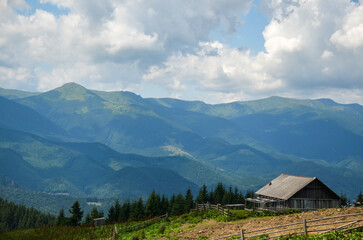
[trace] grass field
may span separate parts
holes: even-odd
[[[99,227],[89,226],[72,227],[68,226],[42,227],[31,229],[11,231],[0,234],[0,239],[18,240],[43,239],[57,239],[61,240],[72,239],[131,239],[131,240],[144,239],[212,239],[219,236],[224,236],[235,233],[238,233],[241,226],[245,228],[253,226],[257,227],[262,226],[268,227],[265,223],[277,223],[285,221],[291,221],[291,219],[312,218],[337,215],[360,212],[363,208],[352,208],[348,209],[331,209],[305,213],[288,212],[281,216],[268,216],[274,214],[260,213],[250,213],[242,210],[234,211],[235,217],[226,217],[221,215],[213,210],[205,212],[194,212],[180,216],[164,218],[143,224],[143,222],[133,222],[112,224]],[[282,239],[349,239],[357,240],[363,239],[363,231],[362,227],[354,232],[348,232],[336,231],[323,235],[295,236],[290,236]],[[226,239],[237,239],[240,237],[236,237]],[[115,231],[116,226],[117,232]]]

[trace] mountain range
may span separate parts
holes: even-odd
[[[281,173],[317,177],[339,194],[343,193],[353,198],[363,189],[363,107],[358,104],[339,104],[329,99],[303,100],[275,97],[259,100],[211,105],[203,102],[161,98],[143,98],[131,92],[106,92],[87,89],[75,83],[69,83],[48,92],[36,93],[5,89],[0,89],[0,174],[27,190],[55,194],[65,194],[82,197],[93,196],[135,198],[146,196],[154,189],[169,196],[174,193],[185,192],[188,187],[196,194],[201,185],[214,186],[219,182],[245,190],[250,189],[255,190]]]

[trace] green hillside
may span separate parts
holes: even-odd
[[[310,100],[301,100],[276,97],[253,101],[212,105],[197,101],[185,101],[173,99],[145,99],[130,92],[108,92],[89,90],[73,82],[47,92],[35,94],[20,93],[11,100],[1,98],[2,108],[0,146],[3,156],[1,160],[5,165],[3,172],[11,173],[10,179],[17,178],[17,183],[23,186],[33,181],[34,185],[33,190],[55,193],[64,192],[79,196],[87,196],[94,193],[109,195],[111,191],[116,193],[135,196],[143,192],[148,195],[149,188],[139,189],[122,185],[124,175],[117,174],[128,168],[134,175],[145,174],[144,168],[153,168],[155,172],[169,170],[176,174],[166,183],[162,183],[161,189],[168,184],[178,185],[179,180],[184,182],[185,187],[191,182],[199,186],[205,183],[210,187],[221,181],[228,185],[236,185],[243,189],[257,189],[282,172],[299,175],[316,176],[325,181],[328,186],[337,186],[334,190],[352,196],[361,190],[363,166],[363,107],[357,104],[338,104],[328,99]],[[17,168],[24,169],[24,176],[15,176]],[[148,181],[153,182],[158,176],[153,174]],[[0,94],[9,95],[8,90],[2,90]],[[147,186],[140,182],[140,187]],[[125,189],[118,192],[114,189]]]
[[[111,175],[105,176],[94,190],[89,193],[93,196],[103,196],[107,197],[114,196],[127,196],[132,199],[136,199],[140,197],[146,198],[154,190],[157,192],[163,193],[168,196],[170,196],[174,193],[184,193],[189,187],[195,194],[200,188],[193,182],[189,181],[172,171],[167,169],[152,167],[127,167],[120,170],[116,171]]]
[[[0,87],[0,95],[6,98],[11,99],[15,99],[22,98],[26,97],[33,96],[40,94],[41,93],[34,92],[30,92],[18,90],[12,89],[5,89]]]
[[[69,138],[68,134],[63,129],[59,127],[48,119],[37,112],[31,108],[17,103],[0,96],[0,128],[8,128],[16,130],[24,131],[32,133],[50,138]]]
[[[192,188],[195,193],[199,189],[198,184],[204,183],[215,184],[225,178],[213,170],[194,160],[182,157],[157,157],[151,158],[133,154],[121,154],[101,144],[93,143],[71,143],[53,142],[31,134],[7,129],[0,129],[0,160],[2,167],[0,173],[13,180],[20,185],[32,190],[58,194],[64,193],[76,196],[124,196],[132,198],[137,198],[142,195],[146,196],[155,188],[168,195],[175,193],[183,192],[188,188]]]

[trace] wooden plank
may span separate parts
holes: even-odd
[[[310,220],[307,220],[308,224],[310,222],[320,221],[330,219],[338,218],[343,217],[354,216],[363,215],[363,213],[358,213],[356,214],[349,214],[336,216],[323,218]]]
[[[245,234],[250,233],[261,231],[268,230],[272,229],[277,228],[283,227],[296,225],[301,224],[303,223],[301,222],[296,222],[298,223],[293,223],[289,224],[281,225],[267,228],[255,230],[247,232],[245,232]]]
[[[322,231],[327,231],[322,233],[326,233],[337,229],[341,229],[342,228],[353,224],[358,222],[359,221],[356,221],[349,223],[336,228],[330,229],[326,229]]]
[[[251,236],[246,237],[248,238],[257,237],[259,236],[262,236],[268,234],[266,235],[277,233],[288,231],[295,230],[303,228],[304,227],[298,227],[294,228],[286,229],[276,231],[268,232],[255,235]],[[246,232],[245,234],[247,234]]]
[[[351,220],[345,220],[347,221],[342,221],[330,223],[327,223],[312,225],[307,226],[310,228],[310,227],[314,227],[328,225],[332,225],[342,223],[347,223],[353,221]],[[356,222],[363,221],[363,219],[359,219],[355,221],[358,221]]]
[[[353,220],[340,221],[336,222],[319,224],[313,225],[307,225],[307,222],[308,223],[327,220],[329,219],[333,219],[345,217],[356,216],[363,215],[363,213],[360,213],[356,214],[349,214],[336,216],[317,219],[310,220],[288,224],[271,227],[267,228],[250,231],[247,232],[243,231],[244,235],[257,232],[279,228],[284,227],[296,225],[306,223],[303,226],[294,228],[280,230],[269,232],[263,233],[256,235],[246,237],[245,235],[244,239],[260,236],[267,234],[271,234],[276,233],[304,228],[304,230],[305,231],[296,233],[290,234],[292,233],[277,236],[269,237],[272,238],[282,237],[284,236],[300,234],[305,233],[303,234],[308,234],[309,232],[330,231],[343,228],[359,222],[363,220],[363,219]],[[308,231],[307,228],[312,228],[317,226],[332,225],[342,223],[348,223],[341,226],[335,228],[319,230],[312,230]],[[240,235],[240,233],[236,234],[235,234],[218,238],[215,239],[222,239]],[[363,226],[360,226],[351,228],[346,229],[342,229],[345,231],[350,230],[352,230]]]
[[[227,204],[222,207],[238,207],[245,206],[245,204]]]

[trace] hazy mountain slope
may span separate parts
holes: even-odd
[[[0,148],[4,149],[0,160],[3,161],[2,174],[14,180],[21,185],[33,190],[51,192],[55,193],[62,192],[66,192],[75,195],[85,195],[84,188],[86,184],[91,184],[98,177],[112,172],[112,170],[106,166],[101,166],[85,156],[37,136],[17,131],[5,129],[0,129]]]
[[[235,124],[222,118],[188,111],[181,111],[167,108],[129,92],[110,92],[90,91],[79,85],[70,83],[51,91],[35,96],[18,100],[19,102],[35,109],[52,120],[75,137],[84,140],[101,142],[121,152],[129,152],[153,155],[166,155],[161,147],[170,145],[177,147],[185,145],[190,138],[199,139],[206,137],[221,137],[239,139],[247,136]],[[184,140],[183,136],[189,138]]]
[[[179,156],[153,157],[147,157],[135,154],[122,154],[100,143],[60,143],[61,145],[73,150],[81,153],[95,160],[112,168],[117,171],[127,167],[151,167],[168,169],[173,171],[188,180],[200,186],[203,184],[214,185],[221,181],[227,184],[233,184],[230,180],[209,167],[201,163],[190,158]]]
[[[136,168],[132,167],[127,167],[113,173],[113,175],[107,176],[102,180],[105,184],[101,184],[91,192],[91,195],[100,196],[128,196],[135,199],[141,196],[145,199],[154,190],[159,193],[163,193],[170,196],[174,193],[185,193],[188,188],[191,188],[195,195],[199,189],[199,188],[196,184],[189,181],[172,171],[167,169],[151,167],[140,167]]]
[[[19,186],[15,181],[8,178],[0,174],[0,186],[4,187],[13,188],[19,188]]]
[[[313,100],[300,100],[275,97],[253,101],[212,105],[197,101],[185,101],[173,99],[146,99],[129,92],[112,92],[92,91],[74,83],[70,83],[48,92],[15,100],[19,103],[32,108],[64,129],[74,138],[89,142],[100,142],[120,152],[144,154],[151,156],[182,155],[188,158],[151,158],[147,160],[133,155],[121,155],[100,145],[90,145],[84,148],[94,148],[94,151],[84,149],[79,145],[69,145],[59,144],[54,148],[64,155],[63,149],[70,150],[69,154],[77,160],[69,168],[71,173],[90,160],[96,172],[100,166],[113,172],[126,167],[157,167],[171,170],[189,181],[200,184],[204,181],[213,182],[219,178],[243,188],[251,187],[256,188],[271,175],[277,175],[283,171],[293,171],[299,175],[308,175],[309,170],[298,165],[313,161],[321,171],[334,171],[341,168],[341,173],[330,174],[327,181],[336,183],[340,177],[345,180],[344,184],[358,188],[356,181],[361,181],[353,174],[361,174],[363,163],[362,141],[363,135],[363,107],[357,104],[339,104],[327,99]],[[25,152],[29,149],[29,155],[22,156],[25,161],[31,160],[46,165],[47,161],[34,160],[37,153],[24,145],[20,145]],[[40,154],[43,158],[49,149],[42,145]],[[203,169],[200,174],[194,169]],[[87,192],[98,190],[82,189]],[[59,174],[56,168],[55,175]],[[214,174],[208,177],[209,172]]]
[[[48,194],[48,193],[32,191],[21,187],[13,188],[15,187],[4,186],[0,184],[0,197],[14,202],[18,204],[22,204],[28,207],[33,207],[43,212],[49,213],[57,215],[62,208],[65,209],[66,216],[70,215],[68,211],[75,201],[77,200],[80,202],[81,208],[85,213],[90,212],[95,205],[87,204],[87,202],[96,202],[102,205],[97,207],[99,210],[103,210],[107,215],[107,212],[111,206],[115,202],[115,198],[107,198],[85,197],[61,195]],[[129,199],[125,198],[119,197],[120,201],[126,201]]]
[[[159,146],[168,143],[169,139],[173,139],[177,137],[179,133],[188,130],[155,114],[152,110],[147,110],[142,107],[142,102],[137,104],[131,104],[126,100],[116,104],[110,101],[105,100],[93,92],[88,90],[77,84],[67,84],[62,87],[36,96],[17,100],[21,103],[31,107],[46,116],[65,129],[71,134],[83,140],[94,142],[102,142],[122,152],[135,152],[139,153],[156,152],[155,156],[163,153]]]
[[[231,122],[250,138],[245,137],[238,139],[224,135],[217,135],[230,142],[248,144],[251,146],[255,146],[262,150],[273,149],[286,154],[292,154],[298,157],[323,160],[331,163],[350,162],[352,166],[356,166],[363,162],[363,107],[357,104],[339,104],[329,99],[309,100],[301,100],[277,97],[271,97],[266,99],[244,102],[237,102],[224,104],[210,105],[200,102],[193,102],[170,99],[152,99],[153,102],[172,109],[180,109],[186,111],[191,111],[225,118]]]
[[[15,102],[2,97],[0,97],[0,128],[7,128],[34,133],[38,135],[45,136],[51,138],[65,138],[69,135],[65,131],[56,125],[48,119],[29,107],[19,104]]]
[[[150,158],[132,154],[121,154],[101,144],[83,143],[62,143],[50,141],[31,134],[7,129],[0,129],[0,159],[2,166],[0,173],[15,181],[21,185],[33,190],[51,193],[67,193],[78,196],[92,195],[113,196],[134,196],[142,194],[146,196],[152,191],[151,187],[153,182],[155,189],[165,190],[165,194],[177,193],[190,187],[194,190],[198,187],[193,181],[210,185],[226,179],[206,166],[193,160],[181,157],[170,157]],[[147,175],[145,169],[156,171]],[[123,169],[131,166],[134,167],[128,172]],[[159,174],[165,175],[161,180]],[[186,179],[184,175],[190,180]]]
[[[339,104],[329,99],[305,100],[277,97],[269,97],[269,98],[258,100],[227,103],[212,105],[197,101],[186,101],[166,98],[160,99],[150,99],[154,102],[169,108],[174,108],[221,117],[229,120],[234,119],[252,114],[262,113],[271,115],[278,114],[289,113],[293,115],[313,114],[317,117],[334,119],[344,127],[359,135],[363,135],[363,121],[361,121],[363,114],[363,106],[356,104]]]
[[[326,184],[339,195],[345,194],[352,199],[356,198],[357,194],[362,187],[363,181],[363,175],[356,171],[350,169],[346,169],[337,167],[328,167],[320,165],[310,161],[305,161],[283,166],[281,169],[282,172],[286,172],[294,175],[313,176],[317,177],[321,180]],[[278,177],[277,173],[274,177]]]
[[[23,160],[22,156],[10,149],[0,148],[0,175],[6,176],[12,180],[23,185],[25,187],[36,189],[40,189],[43,187],[42,180],[43,180],[39,173],[30,164]]]
[[[0,87],[0,96],[2,96],[8,99],[15,99],[22,98],[26,97],[33,96],[40,94],[41,93],[35,92],[30,92],[18,90],[9,89],[5,89]]]
[[[318,119],[312,114],[305,114],[301,116],[292,116],[288,113],[278,114],[259,114],[253,114],[232,120],[247,132],[254,138],[269,145],[282,152],[313,159],[323,159],[329,162],[337,163],[347,158],[361,158],[363,155],[363,137],[355,134],[349,131],[331,119]]]

